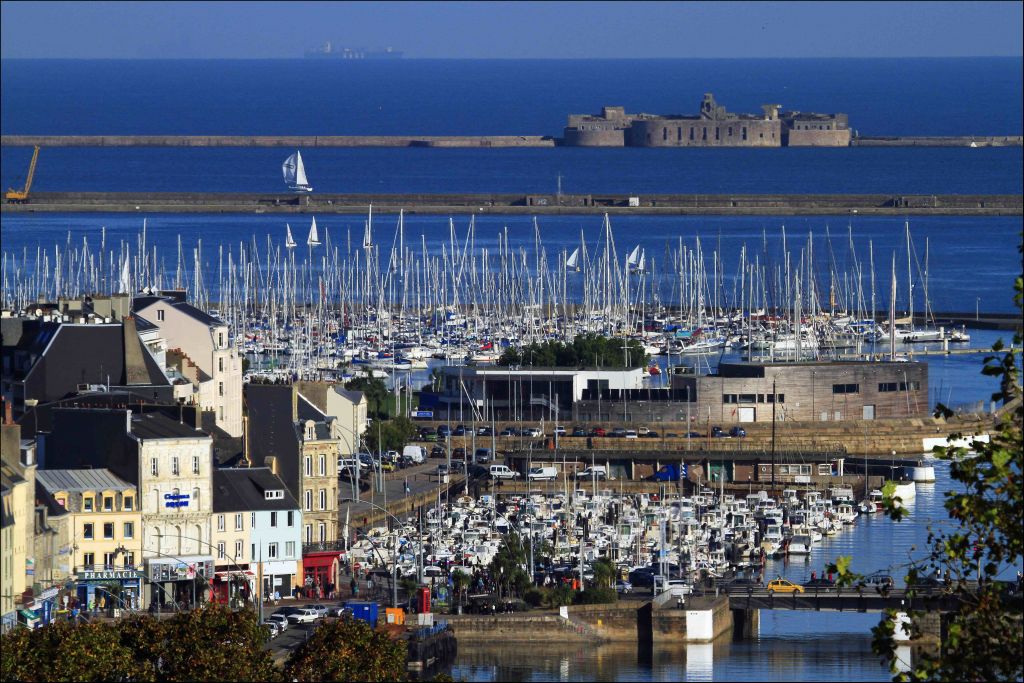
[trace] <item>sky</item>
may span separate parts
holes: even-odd
[[[330,39],[337,46],[402,49],[406,58],[717,58],[784,57],[788,58],[1022,56],[1023,2],[381,2],[37,2],[5,1],[0,4],[0,58],[294,58]]]

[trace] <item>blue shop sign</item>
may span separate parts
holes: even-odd
[[[189,503],[189,494],[169,494],[164,494],[165,504],[165,508],[170,508],[187,507]]]

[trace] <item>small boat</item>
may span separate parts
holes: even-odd
[[[283,162],[282,169],[284,180],[288,185],[290,190],[297,192],[312,192],[313,188],[308,183],[301,154],[298,150]]]
[[[787,551],[789,555],[806,555],[810,554],[812,542],[810,535],[798,534],[800,535],[793,535],[788,544]]]

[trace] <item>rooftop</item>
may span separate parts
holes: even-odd
[[[299,510],[299,504],[281,479],[265,466],[255,468],[229,468],[215,469],[213,473],[213,512],[235,512],[272,510]],[[283,498],[266,499],[265,494],[267,490],[283,491]]]
[[[136,486],[115,475],[108,469],[67,469],[37,470],[36,475],[37,481],[43,485],[50,493],[57,491],[82,492],[108,490],[125,491],[135,490]]]
[[[183,422],[174,421],[159,413],[151,412],[143,414],[133,414],[131,420],[131,431],[138,439],[189,438],[195,439],[199,438],[210,439],[208,435]]]

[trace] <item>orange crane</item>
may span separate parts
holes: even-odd
[[[8,203],[23,203],[27,201],[33,180],[40,149],[40,146],[35,146],[25,183],[24,188],[20,190],[9,188],[4,197]]]

